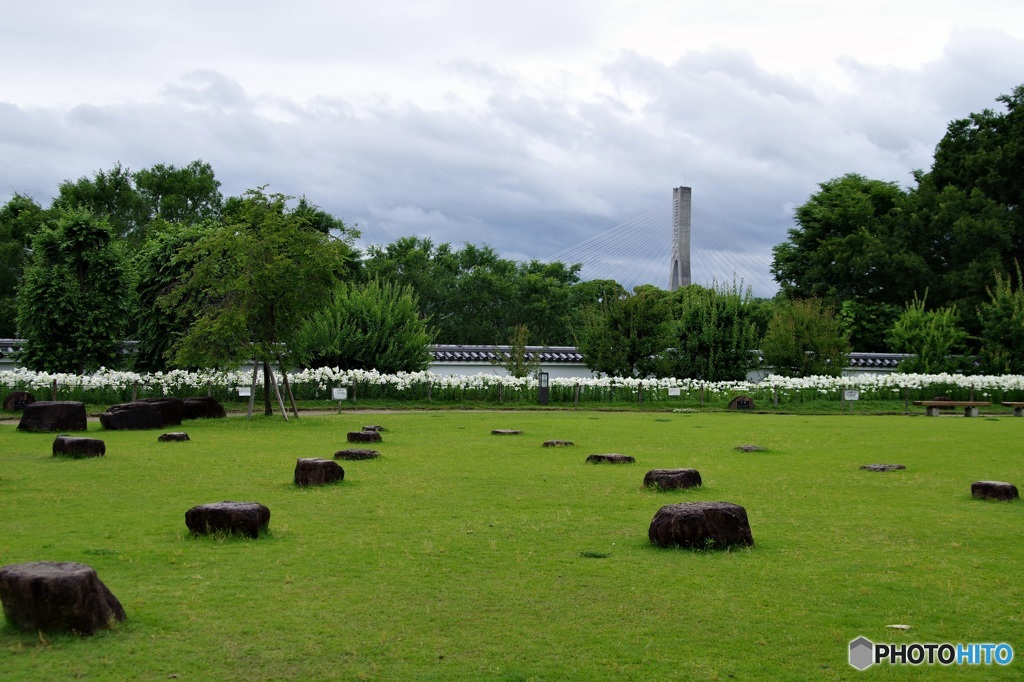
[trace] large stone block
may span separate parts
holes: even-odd
[[[644,480],[644,485],[648,487],[654,487],[665,490],[678,489],[683,489],[702,486],[702,480],[700,474],[696,469],[688,468],[678,468],[676,469],[658,469],[647,471]]]
[[[148,398],[141,401],[150,404],[154,405],[158,408],[163,419],[163,426],[173,426],[181,424],[184,414],[184,400],[176,397],[160,397],[158,398]]]
[[[66,632],[88,635],[110,627],[113,622],[125,620],[126,615],[122,605],[98,577],[96,571],[88,565],[72,562],[39,561],[0,567],[0,595],[5,616],[14,625],[27,631]]]
[[[52,456],[60,456],[78,459],[83,458],[105,456],[105,442],[99,439],[58,435],[52,446]]]
[[[220,532],[245,534],[255,539],[269,525],[270,511],[265,505],[253,502],[239,502],[226,501],[219,503],[213,503],[195,506],[185,513],[186,526],[196,535]]]
[[[972,497],[983,499],[992,499],[1006,501],[1014,500],[1019,498],[1019,492],[1017,486],[1008,482],[996,481],[978,481],[971,484]]]
[[[336,461],[319,458],[299,458],[296,463],[294,474],[294,483],[298,486],[323,485],[343,480],[345,475],[344,470]]]
[[[26,406],[17,429],[35,432],[84,431],[88,428],[85,403],[76,401],[38,401]]]
[[[141,401],[136,401],[128,403],[113,405],[104,413],[100,415],[100,422],[104,429],[113,430],[139,430],[163,428],[164,422],[163,412],[157,404]]]
[[[754,542],[745,509],[741,506],[726,502],[690,502],[663,506],[656,514],[649,527],[649,540],[663,547],[681,547],[702,549],[723,548],[735,545],[752,546]]]
[[[212,418],[222,418],[226,417],[226,412],[223,406],[215,399],[211,397],[194,397],[184,399],[183,412],[183,419]]]

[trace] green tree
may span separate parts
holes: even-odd
[[[145,239],[150,216],[146,201],[136,190],[130,170],[117,163],[110,171],[97,171],[92,178],[82,177],[75,181],[68,180],[61,183],[53,203],[54,208],[74,209],[79,207],[89,210],[95,217],[104,218],[116,237],[129,240],[134,245],[141,244]]]
[[[672,294],[672,318],[671,347],[665,352],[659,373],[666,376],[697,378],[709,381],[742,380],[755,363],[759,337],[751,317],[751,290],[735,283],[731,287],[722,285],[705,288],[695,285],[680,288]]]
[[[46,218],[46,212],[31,198],[21,194],[15,194],[0,210],[0,337],[15,337],[17,332],[16,323],[17,310],[16,295],[22,280],[23,268],[30,255],[30,246],[33,235],[38,232]]]
[[[136,292],[138,307],[131,333],[137,344],[133,364],[137,371],[163,371],[169,363],[171,346],[176,337],[185,331],[190,321],[189,312],[192,301],[179,300],[175,305],[169,305],[165,297],[193,271],[201,258],[200,251],[191,247],[215,228],[217,224],[211,221],[202,225],[172,225],[156,234],[144,244],[135,257]]]
[[[220,185],[210,164],[198,159],[181,168],[165,164],[158,164],[131,175],[139,199],[145,208],[145,223],[158,219],[174,224],[192,224],[218,217],[223,205],[223,198],[220,192]]]
[[[922,290],[926,283],[923,278],[924,268],[918,257],[906,248],[903,226],[903,208],[907,194],[895,184],[868,179],[856,174],[849,174],[820,184],[818,191],[795,211],[797,227],[789,231],[789,240],[773,248],[772,272],[787,298],[819,298],[835,308],[846,300],[901,305],[916,290]]]
[[[963,359],[957,355],[963,352],[967,334],[959,325],[959,315],[955,305],[927,311],[925,298],[914,298],[896,320],[888,334],[889,347],[895,352],[913,354],[913,357],[903,360],[899,367],[900,371],[929,374],[955,371],[963,367]]]
[[[25,269],[23,282],[18,292],[18,328],[25,341],[19,360],[32,370],[41,371],[82,373],[100,366],[115,367],[119,362],[123,332],[129,309],[129,290],[124,257],[113,243],[113,236],[105,220],[82,208],[57,209],[32,240],[32,259]]]
[[[1024,374],[1024,280],[1019,263],[1015,263],[1017,286],[1013,287],[1013,279],[996,273],[994,285],[988,290],[989,300],[981,304],[978,313],[981,324],[980,362],[984,371],[994,374]]]
[[[613,376],[645,376],[655,369],[656,357],[670,345],[669,331],[671,326],[668,293],[653,286],[635,287],[634,294],[605,299],[599,306],[592,306],[585,311],[580,326],[576,330],[576,343],[589,369]]]
[[[419,313],[416,299],[409,288],[375,280],[364,283],[342,283],[334,289],[333,299],[326,308],[315,313],[304,323],[296,345],[313,367],[333,366],[345,369],[375,369],[383,373],[411,372],[425,370],[431,361],[430,345],[433,341],[433,333]]]
[[[541,358],[539,353],[531,355],[527,350],[530,332],[529,328],[525,325],[517,325],[514,332],[508,339],[508,351],[496,351],[496,359],[492,360],[492,364],[504,368],[510,376],[521,378],[527,377],[538,372],[541,366]]]
[[[295,342],[304,319],[326,306],[337,280],[352,273],[354,253],[350,243],[304,226],[287,207],[288,198],[279,194],[266,195],[262,189],[250,190],[224,214],[224,222],[183,251],[185,257],[196,266],[174,289],[159,298],[161,305],[184,311],[192,320],[187,330],[176,339],[172,349],[174,363],[183,366],[230,367],[251,359],[264,363],[265,385],[268,389],[269,365],[296,348]],[[269,391],[265,391],[265,411],[270,412]]]
[[[778,307],[768,326],[768,330],[761,344],[764,361],[775,373],[785,376],[840,375],[846,363],[846,358],[850,350],[848,340],[841,330],[832,308],[824,305],[820,299],[798,299]]]

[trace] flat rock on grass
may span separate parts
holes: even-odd
[[[36,432],[86,431],[88,427],[86,408],[84,402],[74,401],[37,401],[25,407],[17,429],[25,431]]]
[[[643,482],[646,487],[654,487],[664,490],[684,489],[702,486],[702,480],[698,470],[690,468],[679,468],[675,469],[658,469],[647,471]]]
[[[491,434],[496,435],[518,435],[522,434],[522,430],[506,429],[495,429],[491,431]]]
[[[543,442],[543,447],[570,447],[575,445],[574,442],[565,440],[551,440]]]
[[[379,432],[373,431],[360,431],[356,432],[348,432],[347,437],[347,441],[351,443],[377,443],[382,442],[382,438]]]
[[[335,452],[334,459],[353,461],[362,460],[375,459],[381,456],[380,452],[372,449],[351,448]]]
[[[105,456],[105,442],[99,439],[58,435],[55,440],[52,447],[52,455],[77,459],[84,458]]]
[[[192,397],[184,399],[182,415],[182,419],[222,418],[226,418],[226,411],[222,404],[212,397]]]
[[[185,512],[186,525],[192,533],[199,535],[221,532],[243,534],[256,539],[262,530],[267,528],[270,518],[270,509],[263,505],[253,502],[239,502],[225,501],[220,503],[213,503],[196,506]]]
[[[361,427],[362,431],[382,432],[386,430],[384,426],[378,425],[365,425]]]
[[[906,469],[905,465],[899,464],[870,464],[860,466],[860,469],[877,472],[886,472]]]
[[[0,567],[0,597],[7,620],[17,627],[32,632],[70,632],[82,635],[89,635],[110,627],[111,623],[125,620],[126,614],[119,601],[98,577],[96,571],[88,565],[72,562],[39,561]]]
[[[649,540],[663,547],[681,547],[701,549],[724,548],[735,545],[750,546],[754,544],[746,512],[742,506],[726,502],[690,502],[663,506],[655,515],[649,527]]]
[[[741,445],[733,448],[738,451],[745,452],[762,452],[767,451],[767,448],[761,446],[753,445]]]
[[[162,434],[158,438],[158,442],[181,442],[190,441],[189,435],[185,432],[170,432]]]
[[[596,464],[603,463],[618,464],[635,463],[635,457],[614,453],[609,454],[592,454],[586,458],[586,462]]]
[[[971,484],[972,497],[983,499],[992,499],[1006,501],[1014,500],[1019,498],[1019,492],[1017,487],[1013,484],[1007,482],[995,481],[978,481]]]
[[[294,483],[298,486],[321,485],[342,481],[345,473],[342,467],[334,461],[320,458],[299,458],[296,463],[294,474]]]

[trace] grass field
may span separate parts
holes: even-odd
[[[54,435],[17,433],[12,422],[0,426],[0,565],[40,560],[77,561],[91,565],[124,606],[129,619],[111,631],[87,638],[22,632],[0,625],[0,678],[25,680],[537,679],[743,680],[1024,678],[1024,504],[972,500],[970,482],[987,479],[1024,483],[1024,419],[895,416],[445,411],[260,418],[185,422],[189,443],[156,443],[157,432],[89,432],[106,440],[106,458],[67,461],[49,456]],[[722,552],[659,549],[647,541],[647,526],[660,505],[697,500],[734,502],[747,508],[756,547]],[[1019,654],[1010,666],[874,666],[861,674],[846,663],[848,642],[862,635],[875,642],[1008,642]],[[270,532],[258,540],[189,536],[183,513],[193,505],[223,500],[258,501],[272,509]],[[344,463],[344,483],[301,490],[291,483],[296,457],[328,457],[346,445],[344,433],[371,422],[386,426],[379,460]],[[697,467],[705,483],[701,489],[656,493],[640,485],[648,468]],[[586,465],[588,453],[632,454],[636,465]],[[875,474],[857,468],[868,463],[902,463],[907,471]],[[542,448],[547,439],[574,440],[575,448]],[[491,436],[494,428],[523,429],[523,436]],[[760,454],[735,451],[743,443],[769,448]],[[889,624],[909,624],[910,631],[886,629]]]

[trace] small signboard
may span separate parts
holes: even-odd
[[[679,397],[681,394],[681,389],[678,387],[669,387],[668,390],[668,397]]]
[[[859,390],[844,390],[844,399],[847,401],[855,401],[859,400]]]
[[[238,387],[237,389],[239,397],[251,397],[252,393],[251,392],[251,387],[245,386],[247,387]]]
[[[332,398],[335,400],[342,401],[347,400],[347,388],[332,388]]]

